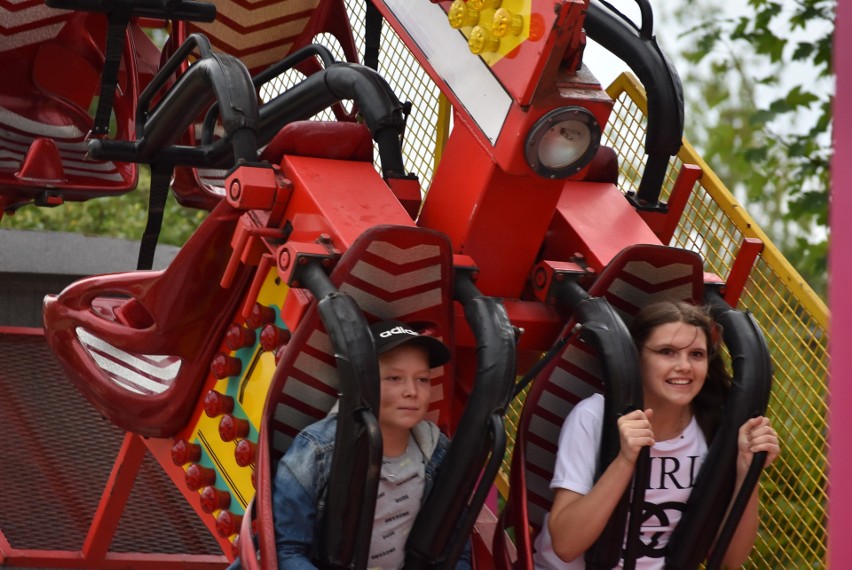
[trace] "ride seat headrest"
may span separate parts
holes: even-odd
[[[277,133],[261,153],[260,158],[273,164],[279,164],[284,155],[373,162],[373,149],[370,131],[365,125],[358,123],[326,121],[298,121],[286,125]]]

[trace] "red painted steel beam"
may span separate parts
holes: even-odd
[[[7,555],[12,550],[11,546],[5,537],[5,536],[0,529],[0,565],[4,566],[6,565]]]
[[[155,553],[109,553],[109,548],[148,448],[140,436],[128,433],[117,456],[109,479],[106,485],[81,551],[60,550],[14,549],[0,531],[0,565],[24,568],[83,568],[153,570],[219,570],[229,561],[225,555],[198,555]]]
[[[660,240],[640,215],[629,203],[615,185],[604,183],[575,182],[566,184],[558,202],[551,226],[552,236],[548,237],[543,257],[549,260],[568,260],[579,254],[593,271],[601,272],[617,254],[627,247],[637,244],[648,244],[661,245]]]
[[[106,555],[129,497],[146,452],[146,448],[140,437],[134,434],[127,433],[117,456],[82,549],[82,554],[85,559],[93,561],[103,559]]]
[[[152,554],[130,553],[110,553],[96,563],[83,557],[82,553],[78,551],[19,550],[13,550],[0,560],[4,565],[19,568],[66,568],[116,570],[221,570],[227,563],[225,556],[205,555],[189,555],[156,553]]]
[[[689,164],[684,164],[679,173],[667,201],[667,211],[663,213],[652,211],[640,211],[639,213],[655,233],[663,244],[669,244],[673,237],[693,189],[695,184],[704,172],[697,165]]]
[[[42,328],[30,327],[0,326],[0,334],[16,335],[21,336],[43,336],[44,332]]]
[[[756,238],[745,238],[729,273],[724,290],[724,299],[731,307],[736,307],[759,255],[764,249],[763,241]]]

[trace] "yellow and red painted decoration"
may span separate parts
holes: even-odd
[[[461,30],[468,40],[468,44],[471,52],[480,56],[490,65],[512,53],[523,42],[530,38],[531,0],[454,0],[449,8],[448,17],[451,27]]]
[[[289,290],[272,267],[265,275],[255,301],[245,319],[238,317],[228,330],[219,353],[214,356],[209,373],[190,423],[172,443],[172,460],[185,471],[185,487],[200,494],[201,516],[214,517],[216,533],[222,538],[229,538],[235,543],[246,507],[255,495],[255,469],[258,433],[266,397],[277,363],[276,353],[290,340],[290,332],[281,317],[281,310]]]
[[[467,40],[468,49],[483,60],[518,104],[525,105],[530,103],[535,87],[541,82],[532,80],[540,75],[547,66],[547,59],[557,45],[567,42],[579,46],[585,41],[580,30],[567,29],[564,24],[570,21],[569,14],[586,11],[587,0],[567,0],[555,3],[535,2],[528,0],[454,0],[450,2],[442,2],[450,27],[459,30]],[[564,47],[555,51],[564,53]]]

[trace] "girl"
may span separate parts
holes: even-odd
[[[603,396],[598,394],[580,402],[569,415],[562,428],[551,487],[555,489],[554,500],[545,524],[536,541],[535,565],[541,569],[585,568],[583,554],[598,538],[631,480],[640,449],[651,447],[651,477],[646,492],[637,569],[664,568],[665,546],[680,517],[721,416],[721,407],[730,386],[730,379],[719,354],[717,326],[701,308],[685,303],[662,302],[650,305],[638,313],[631,326],[631,333],[639,353],[645,410],[636,410],[619,418],[620,451],[598,480],[594,481],[597,454],[600,444],[604,406]],[[767,451],[766,466],[773,462],[780,452],[778,438],[766,417],[747,420],[739,429],[735,493],[740,489],[754,453]],[[729,567],[739,567],[748,557],[756,536],[758,524],[758,499],[756,486],[722,562]]]

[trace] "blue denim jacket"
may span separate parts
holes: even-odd
[[[298,570],[315,568],[310,559],[314,538],[318,533],[325,508],[326,492],[331,466],[337,421],[337,415],[330,416],[305,428],[294,440],[284,457],[280,460],[274,481],[272,502],[279,568]],[[432,451],[423,448],[428,442],[417,441],[425,455],[429,457],[425,469],[424,500],[430,491],[437,471],[445,456],[449,443],[446,436],[440,433]],[[469,542],[456,566],[456,570],[470,569]],[[414,436],[418,441],[418,431],[415,427]]]

